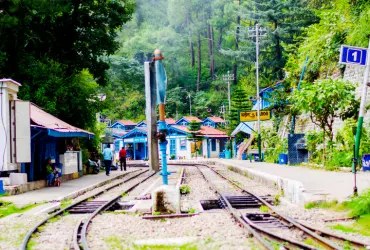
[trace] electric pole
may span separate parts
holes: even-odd
[[[256,75],[257,101],[257,113],[258,119],[257,123],[258,127],[258,151],[259,161],[263,160],[262,159],[261,150],[261,145],[260,124],[260,114],[261,102],[259,92],[259,38],[261,37],[265,37],[266,35],[266,29],[261,27],[260,28],[257,22],[255,28],[250,28],[248,31],[252,33],[248,36],[250,37],[255,37],[256,39]]]
[[[229,109],[228,113],[230,117],[231,103],[231,98],[230,85],[230,81],[233,81],[234,79],[234,75],[229,73],[229,70],[228,73],[223,75],[223,77],[222,75],[224,81],[227,81],[228,85],[228,99]]]

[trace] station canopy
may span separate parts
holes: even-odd
[[[247,134],[251,134],[253,131],[253,127],[255,122],[241,122],[234,130],[231,135],[232,137],[239,133],[239,132],[243,132]]]

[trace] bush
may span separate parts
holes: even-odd
[[[180,188],[180,193],[182,194],[186,194],[190,193],[191,188],[189,187],[191,186],[186,185],[182,185]]]
[[[353,197],[349,202],[345,202],[343,206],[351,210],[351,215],[354,216],[359,216],[366,215],[370,214],[370,189],[367,189],[367,190],[357,197]]]

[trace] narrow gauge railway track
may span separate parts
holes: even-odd
[[[318,247],[326,249],[357,249],[368,249],[366,244],[361,242],[352,240],[326,232],[320,230],[306,225],[301,224],[293,219],[280,214],[275,210],[267,199],[256,195],[248,191],[213,168],[204,164],[175,164],[179,165],[197,166],[204,178],[210,183],[213,188],[221,197],[221,202],[229,211],[235,219],[249,230],[252,235],[267,249],[275,249],[269,241],[278,242],[283,245],[285,249],[292,249],[296,248],[303,249],[318,249]],[[228,196],[219,191],[204,174],[199,167],[206,167],[223,179],[241,191],[245,195],[239,196]],[[301,231],[306,237],[311,239],[315,246],[306,244],[291,238],[275,233],[282,230],[291,230],[293,229]],[[267,207],[269,212],[264,213],[260,212],[256,212],[255,208],[260,208],[262,205]],[[253,212],[248,212],[249,208]]]
[[[126,174],[127,175],[134,174],[134,175],[122,180],[122,181],[112,185],[106,187],[102,190],[96,193],[94,193],[88,197],[80,201],[74,203],[62,209],[60,209],[41,221],[36,225],[28,232],[23,240],[20,250],[26,250],[32,235],[37,232],[39,227],[47,223],[51,219],[56,217],[66,212],[73,214],[91,214],[84,222],[81,221],[76,229],[75,228],[73,239],[73,245],[72,249],[76,250],[81,249],[80,246],[79,240],[81,240],[81,246],[85,249],[89,249],[87,243],[86,237],[87,233],[87,229],[93,218],[99,213],[108,209],[120,199],[122,193],[126,193],[132,190],[142,183],[144,182],[154,175],[155,173],[149,175],[143,179],[137,182],[121,192],[113,198],[107,201],[91,200],[103,195],[108,191],[121,185],[137,178],[145,173],[149,173],[149,170],[138,169]]]

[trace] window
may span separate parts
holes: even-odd
[[[120,142],[121,141],[117,140],[115,142],[115,152],[119,152],[120,150]]]
[[[187,145],[186,140],[185,138],[181,139],[180,140],[180,150],[186,150],[187,149]]]
[[[211,147],[212,151],[216,151],[216,139],[211,139]]]

